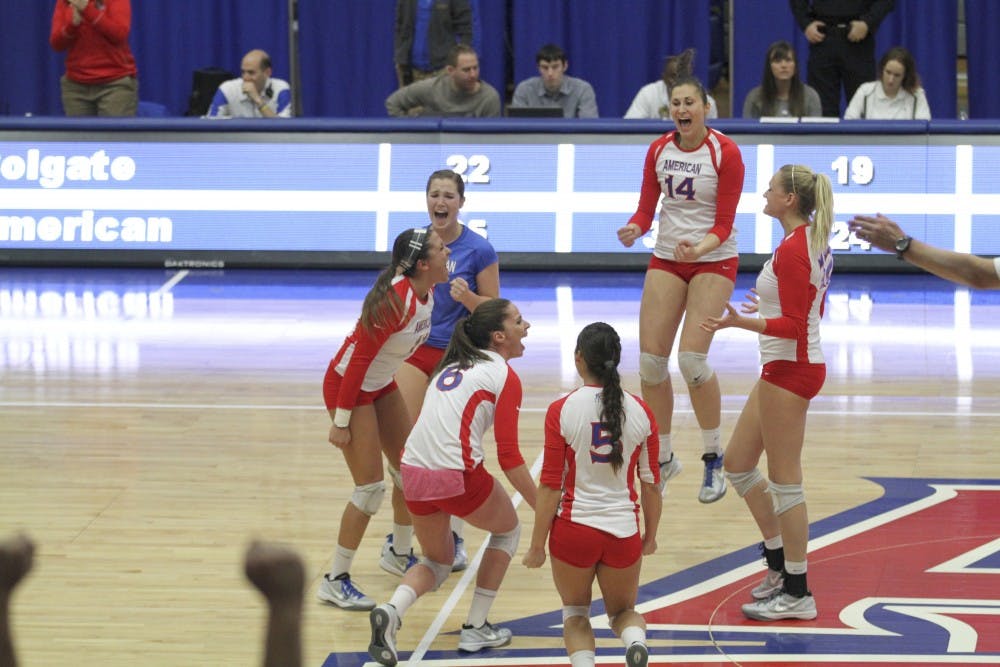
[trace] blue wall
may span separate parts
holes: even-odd
[[[621,117],[639,87],[658,78],[664,56],[693,45],[698,51],[696,70],[700,78],[707,79],[712,47],[708,0],[478,0],[482,35],[481,52],[482,77],[503,92],[507,84],[535,74],[534,53],[543,42],[559,43],[570,53],[570,73],[593,83],[603,117]],[[214,65],[238,72],[240,57],[253,47],[271,52],[276,77],[289,78],[288,0],[218,0],[178,3],[174,0],[137,0],[133,4],[132,47],[138,61],[141,99],[165,105],[173,116],[186,110],[193,70]],[[303,115],[325,117],[383,117],[385,97],[393,90],[392,31],[395,0],[298,0]],[[58,81],[64,57],[47,46],[53,1],[0,0],[0,38],[7,56],[0,63],[0,115],[61,115]],[[952,0],[897,0],[897,7],[877,33],[877,53],[898,42],[914,50],[935,119],[955,116],[956,3]],[[776,39],[791,39],[804,55],[807,48],[784,0],[730,0],[734,16],[732,72],[733,108],[738,117],[745,93],[759,81],[765,47]],[[964,0],[969,16],[986,18],[969,22],[970,115],[979,118],[1000,117],[1000,87],[989,85],[1000,47],[991,32],[1000,21],[1000,4],[990,0]]]

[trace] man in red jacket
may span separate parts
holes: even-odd
[[[128,43],[131,15],[130,0],[56,0],[49,43],[57,51],[66,51],[66,73],[60,80],[63,107],[67,116],[135,116],[138,103],[138,89],[136,64]]]

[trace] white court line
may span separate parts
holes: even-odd
[[[189,270],[185,269],[179,271],[169,280],[153,293],[157,294],[161,294],[169,292],[175,285],[189,275]]]
[[[216,404],[113,402],[57,401],[0,401],[0,408],[138,408],[152,410],[221,410],[322,411],[326,412],[321,404]],[[980,411],[976,412],[915,410],[911,411],[887,410],[870,410],[860,406],[840,409],[826,409],[810,408],[809,415],[815,415],[869,417],[903,416],[912,417],[956,417],[993,418],[1000,417],[1000,411]],[[522,407],[520,413],[544,413],[548,406],[537,408]],[[689,408],[674,408],[674,414],[693,414],[693,410]],[[743,407],[736,409],[722,409],[723,414],[738,415]]]
[[[406,664],[411,667],[419,664],[453,610],[475,576],[478,572],[478,568],[488,542],[484,540],[480,547],[442,607],[409,659]],[[533,480],[537,478],[542,464],[543,452],[540,452],[530,469],[530,473]],[[523,498],[518,492],[511,499],[516,511]],[[510,565],[514,565],[513,558]]]

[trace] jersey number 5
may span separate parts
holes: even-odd
[[[694,182],[693,177],[685,177],[675,188],[673,182],[674,176],[672,174],[665,176],[664,183],[667,191],[666,195],[672,199],[676,199],[682,196],[689,201],[693,200],[695,196],[695,192],[693,186]]]

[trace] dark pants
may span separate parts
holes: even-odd
[[[851,42],[847,40],[848,27],[828,26],[826,37],[821,43],[810,45],[808,64],[808,84],[816,89],[820,97],[824,116],[839,117],[841,113],[840,91],[842,86],[845,94],[845,104],[849,103],[858,87],[863,83],[877,79],[875,56],[875,39],[871,32],[862,42]]]

